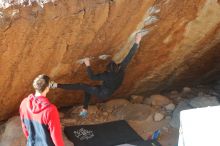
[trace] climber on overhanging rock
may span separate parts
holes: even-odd
[[[51,82],[51,88],[55,89],[56,88],[60,88],[68,90],[84,90],[85,94],[84,99],[83,108],[79,115],[82,117],[86,117],[88,113],[87,110],[88,110],[88,106],[91,96],[91,95],[95,95],[98,99],[102,100],[106,100],[108,98],[119,88],[122,83],[125,73],[126,68],[128,64],[131,60],[137,50],[143,34],[141,33],[137,33],[136,35],[135,42],[128,54],[121,63],[117,64],[113,61],[109,62],[106,67],[108,69],[104,72],[99,74],[94,74],[90,66],[90,59],[85,57],[84,62],[85,66],[86,64],[88,76],[92,80],[98,80],[103,81],[101,85],[93,86],[88,85],[83,83],[67,84],[58,84],[54,82]]]

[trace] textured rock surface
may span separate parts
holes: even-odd
[[[10,117],[13,112],[18,111],[18,107],[22,99],[31,91],[31,82],[35,76],[41,73],[45,73],[51,76],[55,80],[62,83],[73,82],[82,82],[92,83],[86,75],[84,66],[77,64],[77,60],[89,56],[93,56],[97,59],[99,55],[107,54],[112,56],[116,61],[120,61],[128,51],[134,32],[143,27],[149,30],[148,35],[144,37],[138,52],[130,64],[122,87],[115,93],[114,97],[120,97],[137,93],[152,91],[158,89],[162,90],[175,85],[183,85],[192,81],[195,83],[201,80],[214,79],[220,71],[219,65],[220,43],[220,2],[216,0],[168,0],[155,1],[151,0],[93,0],[89,1],[75,0],[60,0],[53,3],[46,3],[43,8],[35,4],[31,6],[14,6],[0,11],[0,70],[1,74],[0,79],[0,120]],[[51,92],[50,98],[58,105],[70,105],[81,102],[82,92],[56,90]],[[92,65],[96,71],[104,71],[104,65],[108,62],[103,60],[94,59]]]
[[[0,141],[0,145],[3,146],[5,145],[10,146],[20,146],[25,145],[26,141],[24,134],[22,132],[21,124],[20,119],[17,115],[16,117],[13,117],[9,119],[5,126],[5,129],[2,135],[1,136]]]

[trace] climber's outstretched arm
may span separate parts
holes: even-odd
[[[136,36],[134,45],[133,45],[128,54],[120,64],[122,70],[126,69],[127,66],[136,52],[139,46],[139,44],[141,40],[142,36],[141,33],[138,33]]]

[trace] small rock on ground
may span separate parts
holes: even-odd
[[[144,97],[139,95],[132,95],[130,101],[131,103],[135,104],[139,104],[143,103]]]
[[[161,95],[153,95],[150,97],[151,103],[153,106],[164,106],[169,104],[170,103],[171,103],[170,99],[168,97]]]
[[[166,104],[165,109],[168,111],[173,111],[175,109],[175,105],[172,103],[171,103],[167,105]]]
[[[184,94],[187,94],[193,91],[192,90],[192,89],[188,87],[184,87],[182,90],[183,95]]]
[[[161,113],[158,112],[154,114],[154,121],[158,122],[164,119],[165,115]]]

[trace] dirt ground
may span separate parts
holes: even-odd
[[[152,114],[145,120],[126,120],[133,129],[146,141],[147,137],[155,131],[159,129],[160,129],[161,133],[159,137],[159,141],[162,145],[163,146],[175,146],[178,142],[178,129],[172,128],[169,124],[170,119],[164,119],[156,123],[153,119],[153,114]],[[112,114],[96,109],[96,106],[89,106],[92,111],[86,119],[83,119],[78,116],[77,112],[79,111],[80,107],[78,107],[71,109],[67,111],[61,111],[63,112],[65,116],[61,118],[61,122],[63,126],[73,125],[92,124],[102,123],[117,120],[121,120]]]

